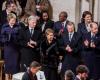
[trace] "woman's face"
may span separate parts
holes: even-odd
[[[92,22],[92,18],[91,15],[87,14],[84,19],[85,21],[85,23],[89,23]]]
[[[11,18],[9,21],[9,25],[12,26],[16,23],[16,19],[15,18]]]
[[[54,34],[52,33],[48,33],[46,36],[48,41],[52,41],[54,37]]]
[[[44,21],[47,21],[48,19],[48,14],[47,13],[43,13],[42,17]]]

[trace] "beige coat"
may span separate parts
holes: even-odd
[[[17,16],[20,16],[22,12],[22,9],[18,1],[16,1],[17,9],[16,10]],[[2,10],[5,10],[6,8],[6,1],[4,1],[2,5]]]
[[[26,7],[25,8],[25,12],[31,15],[32,14],[36,14],[36,5],[34,0],[27,0]],[[50,17],[51,19],[52,11],[52,10],[50,2],[47,0],[41,0],[40,4],[38,4],[42,7],[40,8],[41,12],[44,11],[48,11]]]

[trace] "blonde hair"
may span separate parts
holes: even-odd
[[[11,13],[7,15],[7,20],[10,21],[10,19],[14,18],[15,20],[17,18],[15,14],[13,13]]]
[[[50,29],[52,28],[47,28],[45,32],[45,35],[49,35],[47,34],[52,33],[54,34],[54,30]]]

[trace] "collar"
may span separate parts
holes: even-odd
[[[81,80],[81,79],[79,75],[76,75],[76,77],[80,80]]]

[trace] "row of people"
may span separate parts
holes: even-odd
[[[8,22],[8,23],[3,25],[1,31],[1,42],[5,43],[4,44],[4,52],[5,68],[6,77],[9,74],[13,74],[18,72],[19,70],[19,64],[20,62],[20,67],[22,71],[25,71],[26,69],[33,60],[36,61],[41,62],[43,65],[43,70],[45,73],[47,79],[50,80],[54,79],[57,80],[57,68],[59,59],[58,57],[63,54],[62,66],[61,73],[61,77],[63,77],[66,70],[71,69],[74,73],[76,68],[79,64],[83,64],[87,65],[90,70],[90,78],[94,79],[94,76],[99,76],[99,60],[100,42],[100,35],[98,32],[98,25],[94,22],[93,21],[90,25],[90,32],[85,34],[86,35],[82,35],[77,32],[75,32],[75,27],[73,22],[68,21],[66,26],[63,29],[62,26],[56,27],[57,26],[55,26],[51,29],[52,28],[48,28],[44,31],[44,35],[40,28],[35,24],[39,23],[37,22],[37,18],[36,16],[32,16],[28,17],[28,26],[25,28],[21,28],[20,24],[17,24],[16,22],[16,18],[17,18],[15,14],[11,13],[12,14],[9,14],[7,18]],[[60,14],[61,20],[62,18],[61,16],[66,17],[68,16],[63,15],[66,13],[64,12],[63,12]],[[54,23],[54,25],[58,25],[59,23],[60,25],[61,21]],[[21,54],[20,58],[19,55],[19,54]],[[59,31],[56,30],[60,29],[59,30]],[[58,27],[62,27],[60,28]],[[50,24],[51,26],[51,23]],[[53,29],[55,30],[52,30]]]

